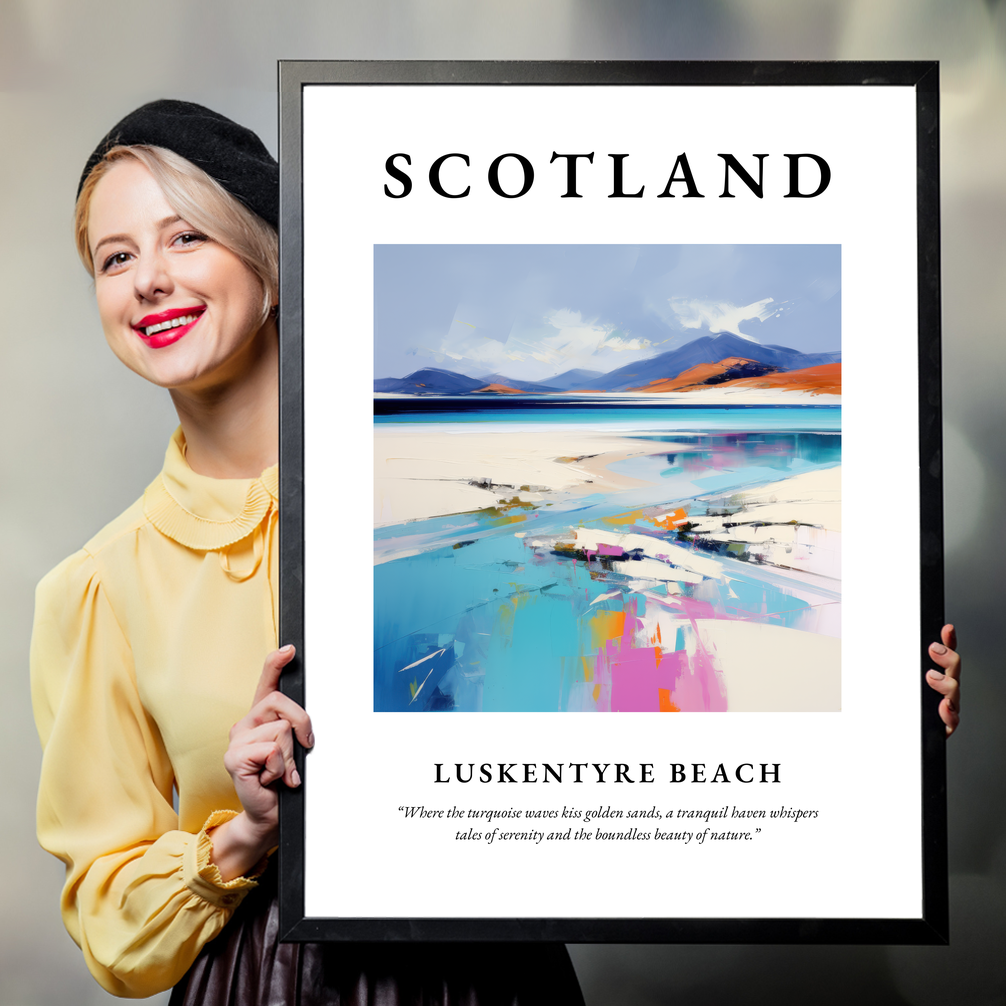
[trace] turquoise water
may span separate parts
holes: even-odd
[[[390,415],[374,415],[375,424],[470,423],[485,424],[504,424],[531,429],[546,424],[551,427],[558,425],[590,426],[600,430],[622,429],[644,431],[648,429],[690,431],[733,429],[768,431],[797,430],[839,432],[841,427],[841,407],[832,405],[699,407],[687,405],[629,407],[555,403],[508,408],[479,408],[477,403],[457,406],[438,400],[434,407],[423,401],[408,406],[419,411]]]

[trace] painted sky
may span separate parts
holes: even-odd
[[[804,352],[840,350],[841,248],[836,245],[379,245],[375,247],[375,377],[401,377],[424,367],[437,367],[477,377],[498,373],[519,380],[542,380],[574,368],[605,372],[676,348],[707,333],[731,332],[762,344],[781,345]]]

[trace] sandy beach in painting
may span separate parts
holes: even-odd
[[[595,492],[612,492],[647,484],[612,470],[609,466],[624,459],[645,454],[649,449],[629,437],[572,430],[545,430],[530,437],[524,432],[481,430],[445,432],[418,426],[389,428],[375,427],[375,479],[374,518],[376,526],[482,509],[516,497],[527,502],[539,503]]]
[[[456,428],[400,425],[375,428],[374,459],[374,526],[471,511],[496,504],[504,492],[530,502],[596,492],[616,491],[643,484],[612,469],[612,465],[627,458],[646,454],[649,449],[636,438],[595,430],[541,428],[531,438],[524,432]],[[638,406],[678,404],[739,405],[840,405],[840,396],[793,392],[730,389],[677,394],[609,396]],[[591,397],[602,401],[606,396],[598,394]]]

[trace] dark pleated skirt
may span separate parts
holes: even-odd
[[[249,894],[220,936],[206,945],[183,980],[173,990],[169,1006],[584,1006],[580,987],[564,944],[482,943],[278,943],[278,911],[273,870],[269,871],[260,886]]]

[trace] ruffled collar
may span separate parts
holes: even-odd
[[[162,471],[146,490],[143,499],[145,517],[161,532],[186,547],[200,551],[213,551],[226,548],[251,534],[260,524],[271,508],[275,509],[278,502],[278,465],[267,468],[258,479],[215,479],[195,473],[186,462],[184,438],[180,426],[171,437]]]

